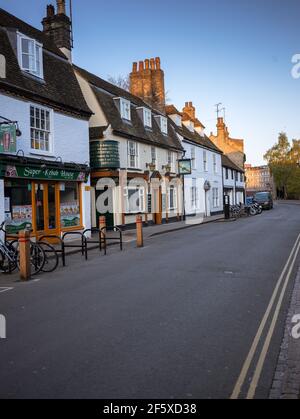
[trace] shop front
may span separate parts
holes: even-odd
[[[32,228],[34,236],[39,237],[43,235],[59,235],[64,232],[84,229],[82,203],[83,184],[88,181],[88,167],[83,165],[55,163],[50,161],[1,156],[0,160],[1,180],[4,184],[4,204],[4,211],[6,222],[6,231],[10,234],[16,234],[28,225]]]

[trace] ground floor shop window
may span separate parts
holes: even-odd
[[[67,228],[80,226],[81,222],[80,207],[80,185],[76,183],[70,182],[60,183],[60,214],[61,228]]]
[[[26,180],[10,180],[5,182],[5,206],[6,228],[7,232],[11,234],[15,234],[26,227],[28,224],[32,226],[33,218],[32,195],[32,184]]]

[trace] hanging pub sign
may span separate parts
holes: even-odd
[[[0,152],[16,153],[16,126],[15,124],[5,123],[1,123],[0,126]]]
[[[178,161],[179,170],[179,174],[182,175],[191,175],[192,173],[192,163],[191,159],[183,159]]]

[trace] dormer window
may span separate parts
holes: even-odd
[[[18,33],[18,58],[19,64],[21,69],[26,72],[40,78],[43,78],[43,45],[34,40],[20,33]]]
[[[120,108],[121,118],[126,120],[131,121],[131,105],[130,101],[127,100],[122,98],[120,100]]]
[[[152,128],[152,114],[150,110],[146,108],[143,109],[144,119],[144,123],[145,127]]]
[[[190,120],[185,121],[183,122],[185,126],[186,126],[189,131],[193,133],[195,130],[194,122]]]
[[[148,128],[152,128],[152,113],[150,109],[144,107],[140,107],[136,109],[139,115],[143,122],[144,126]]]
[[[161,116],[157,116],[155,117],[157,121],[162,133],[167,135],[168,133],[168,121],[166,117]]]

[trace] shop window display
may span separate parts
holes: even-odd
[[[80,187],[77,183],[68,182],[60,184],[60,212],[61,228],[65,228],[74,227],[80,226],[80,208],[79,187]]]

